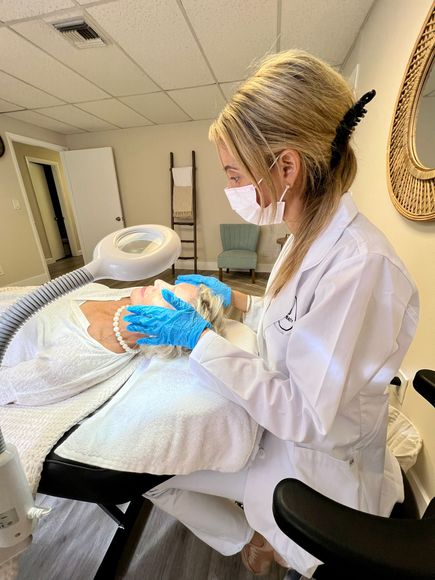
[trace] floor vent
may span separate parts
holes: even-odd
[[[88,23],[83,20],[75,20],[73,21],[54,23],[53,26],[57,30],[71,43],[78,48],[88,48],[105,46],[107,43]]]

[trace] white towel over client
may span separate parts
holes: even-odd
[[[57,455],[72,460],[111,469],[133,472],[145,472],[157,474],[185,474],[204,469],[228,472],[238,471],[246,464],[256,448],[259,432],[258,426],[243,409],[210,390],[190,372],[188,358],[184,357],[167,361],[156,358],[142,371],[142,365],[105,407],[84,422],[56,451]]]

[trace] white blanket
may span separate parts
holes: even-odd
[[[129,364],[113,377],[72,398],[55,404],[31,407],[14,405],[0,406],[0,424],[6,443],[10,443],[16,446],[28,480],[33,493],[36,493],[40,479],[43,463],[46,456],[64,433],[102,405],[106,401],[121,387],[132,374],[140,361],[139,359],[133,359]]]
[[[258,426],[241,407],[208,389],[190,372],[188,357],[168,361],[155,358],[147,367],[140,366],[126,384],[103,409],[85,421],[80,426],[56,451],[57,455],[71,460],[116,470],[161,474],[185,474],[204,469],[228,472],[233,472],[242,469],[256,450]]]

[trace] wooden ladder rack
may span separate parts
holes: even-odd
[[[181,239],[182,244],[186,243],[189,244],[193,244],[193,255],[185,256],[179,256],[179,260],[194,260],[194,273],[197,274],[197,218],[196,195],[196,176],[195,151],[192,151],[192,209],[193,215],[192,219],[188,221],[184,221],[174,218],[174,182],[172,170],[174,167],[174,155],[172,151],[170,154],[170,167],[171,189],[171,228],[175,230],[175,226],[187,226],[192,227],[192,231],[193,239]],[[172,273],[175,278],[175,263],[172,267]]]

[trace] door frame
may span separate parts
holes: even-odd
[[[58,162],[31,156],[25,156],[26,164],[28,168],[30,163],[35,163],[52,166],[53,176],[62,213],[70,247],[73,256],[81,255],[83,253],[78,248],[73,234],[71,228],[71,217],[73,220],[75,216],[71,216],[69,211],[67,210],[67,206],[65,198],[65,193],[62,186],[62,181]]]
[[[13,165],[17,176],[23,199],[34,238],[35,243],[40,257],[44,272],[47,282],[51,279],[46,260],[33,217],[26,190],[22,177],[15,151],[13,143],[17,142],[42,147],[60,152],[68,149],[67,147],[51,143],[25,136],[15,134],[9,132],[5,132],[5,136],[8,143]]]

